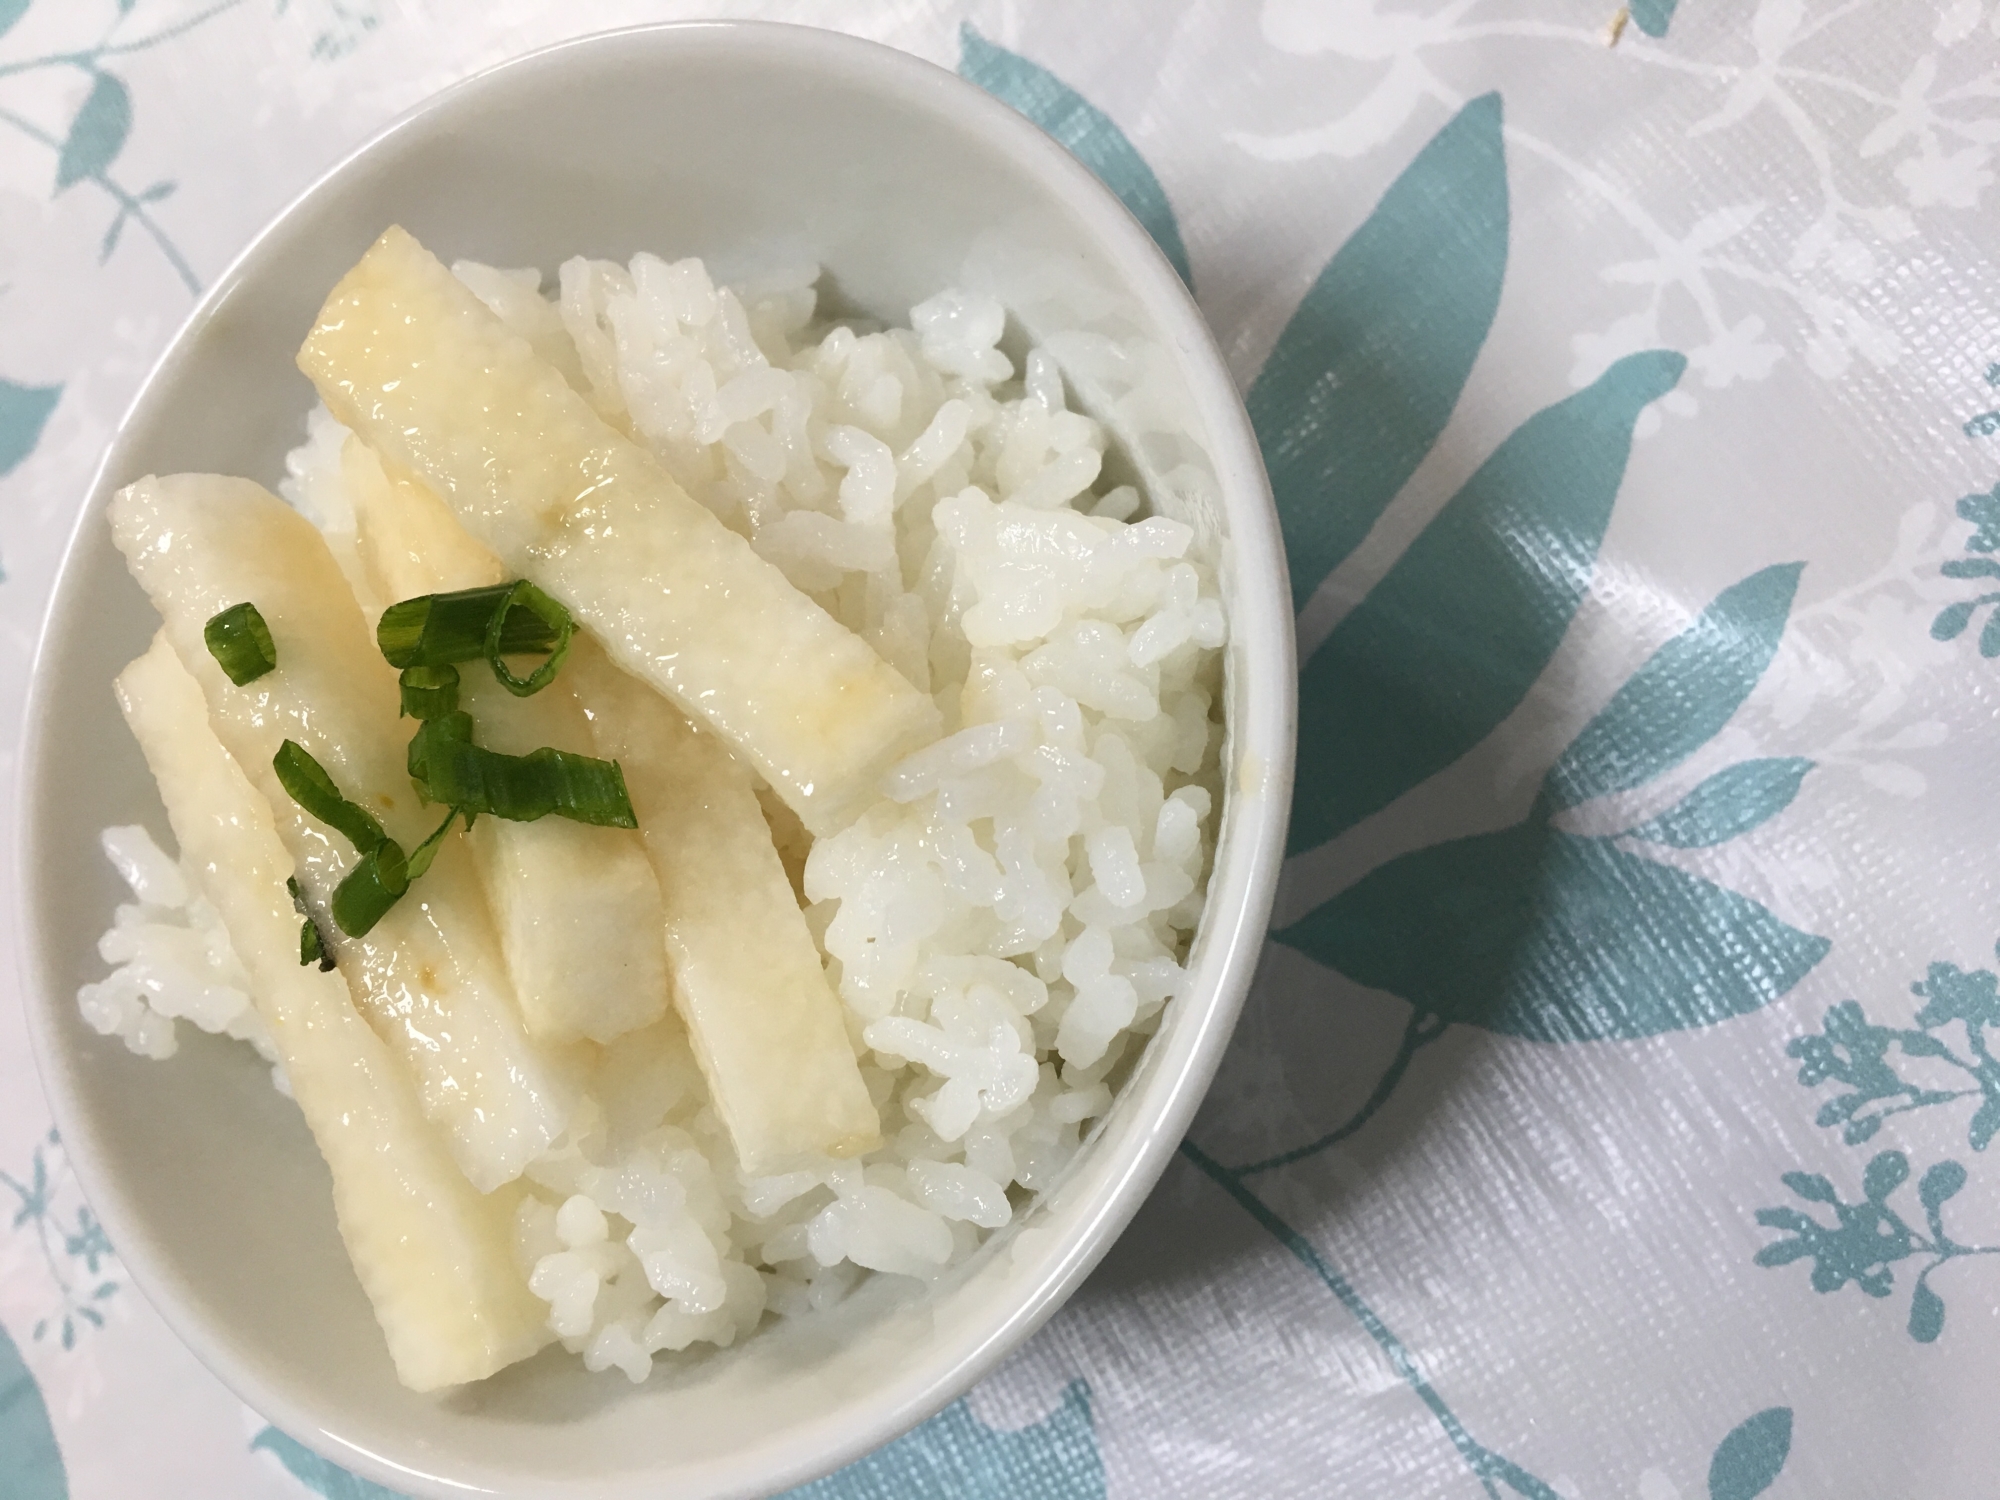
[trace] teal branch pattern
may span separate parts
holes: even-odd
[[[2000,483],[1989,491],[1962,496],[1956,503],[1956,514],[1975,528],[1963,547],[1968,556],[1947,560],[1940,569],[1944,577],[1956,580],[2000,580],[2000,560],[1991,555],[2000,549]],[[1980,654],[1989,659],[2000,655],[2000,598],[2000,585],[1943,607],[1933,619],[1930,634],[1935,641],[1951,641],[1965,633],[1980,610],[1988,611],[1977,641]]]
[[[0,1184],[13,1192],[17,1202],[10,1229],[33,1234],[51,1280],[58,1293],[60,1307],[35,1323],[31,1336],[35,1342],[55,1333],[64,1351],[72,1350],[85,1327],[102,1329],[105,1321],[101,1306],[121,1289],[112,1247],[105,1231],[86,1203],[79,1203],[65,1214],[56,1200],[69,1171],[60,1157],[52,1171],[51,1160],[60,1150],[60,1135],[52,1128],[35,1148],[25,1181],[0,1170]]]
[[[1265,1204],[1245,1183],[1246,1170],[1226,1168],[1189,1140],[1181,1142],[1181,1154],[1213,1181],[1321,1281],[1382,1351],[1395,1371],[1424,1404],[1491,1500],[1500,1500],[1499,1484],[1528,1500],[1562,1500],[1554,1489],[1510,1460],[1477,1442],[1424,1374],[1417,1360],[1354,1288],[1351,1282],[1328,1264],[1307,1239]]]
[[[1992,1051],[1994,1028],[2000,1027],[2000,974],[1933,961],[1910,992],[1924,1002],[1906,1027],[1876,1024],[1852,998],[1828,1008],[1819,1031],[1792,1039],[1786,1053],[1799,1063],[1798,1082],[1805,1087],[1836,1086],[1815,1117],[1821,1128],[1839,1127],[1848,1146],[1868,1143],[1893,1116],[1978,1102],[1966,1115],[1966,1142],[1971,1152],[1984,1152],[2000,1130],[2000,1062]],[[2000,1246],[1967,1245],[1951,1237],[1943,1222],[1943,1205],[1962,1190],[1969,1177],[1962,1163],[1947,1159],[1933,1164],[1917,1182],[1923,1229],[1889,1201],[1910,1176],[1910,1160],[1899,1150],[1876,1154],[1863,1172],[1861,1199],[1843,1201],[1827,1176],[1795,1171],[1783,1175],[1782,1183],[1802,1202],[1832,1209],[1831,1226],[1790,1206],[1758,1209],[1755,1221],[1782,1234],[1755,1255],[1757,1265],[1776,1268],[1810,1257],[1812,1289],[1826,1295],[1854,1283],[1868,1298],[1885,1299],[1893,1293],[1895,1264],[1922,1260],[1913,1288],[1907,1330],[1920,1343],[1936,1342],[1944,1329],[1945,1303],[1929,1282],[1934,1271],[1955,1260],[2000,1253]]]
[[[1861,1199],[1843,1201],[1833,1183],[1821,1173],[1787,1172],[1780,1180],[1800,1201],[1831,1208],[1835,1222],[1829,1225],[1793,1207],[1758,1209],[1755,1221],[1781,1235],[1756,1253],[1755,1264],[1778,1268],[1809,1257],[1812,1261],[1811,1286],[1822,1295],[1837,1292],[1852,1281],[1868,1298],[1887,1299],[1894,1289],[1893,1265],[1918,1257],[1925,1261],[1915,1278],[1907,1325],[1908,1336],[1920,1343],[1934,1343],[1943,1331],[1946,1307],[1929,1278],[1941,1267],[1959,1258],[2000,1254],[2000,1246],[1969,1246],[1951,1239],[1942,1220],[1943,1205],[1964,1187],[1968,1175],[1961,1164],[1948,1160],[1931,1165],[1918,1182],[1917,1195],[1928,1233],[1917,1229],[1888,1202],[1911,1175],[1908,1156],[1892,1149],[1875,1156],[1864,1168]]]
[[[64,132],[57,136],[0,102],[0,124],[56,153],[55,194],[82,183],[93,186],[117,208],[100,241],[100,261],[108,260],[118,246],[127,223],[135,223],[149,236],[190,295],[199,293],[200,282],[183,253],[154,216],[152,208],[174,194],[177,184],[166,178],[134,190],[113,174],[113,169],[130,136],[135,118],[129,85],[108,65],[117,59],[142,53],[184,36],[240,4],[243,0],[220,0],[172,24],[138,36],[120,35],[131,8],[131,0],[123,0],[95,43],[82,48],[47,53],[0,66],[0,100],[4,100],[6,78],[57,69],[78,71],[90,79],[89,91]],[[28,11],[30,0],[0,0],[0,35],[4,35]]]
[[[1935,962],[1910,991],[1925,1001],[1907,1029],[1871,1024],[1859,1002],[1847,1000],[1828,1009],[1819,1033],[1793,1039],[1786,1053],[1801,1063],[1797,1081],[1810,1088],[1831,1081],[1844,1088],[1822,1107],[1815,1122],[1824,1127],[1841,1125],[1846,1144],[1858,1145],[1872,1138],[1887,1117],[1978,1098],[1967,1127],[1968,1147],[1983,1152],[2000,1129],[2000,1060],[1993,1055],[1991,1029],[2000,1026],[2000,977],[1990,970],[1965,971],[1948,962]],[[1926,1075],[1912,1077],[1897,1068],[1896,1059],[1931,1065]],[[1962,1028],[1962,1041],[1953,1046],[1953,1027]]]

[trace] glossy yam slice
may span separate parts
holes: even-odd
[[[306,1123],[330,1170],[340,1232],[361,1285],[373,1306],[401,1382],[419,1392],[479,1379],[531,1354],[549,1341],[545,1305],[529,1292],[510,1251],[517,1188],[481,1196],[463,1176],[422,1112],[410,1074],[356,1012],[341,976],[299,962],[300,921],[285,886],[294,862],[277,833],[270,806],[214,735],[202,690],[162,634],[115,682],[118,699],[156,780],[184,862],[201,893],[221,914]]]
[[[588,826],[552,815],[529,823],[482,817],[467,835],[524,1019],[536,1039],[606,1042],[659,1019],[669,1007],[660,889],[639,834],[629,830]],[[388,472],[373,452],[350,436],[342,464],[356,516],[360,554],[381,597],[392,602],[425,594],[486,586],[507,580],[500,561],[468,535],[434,492],[412,475]],[[517,698],[502,687],[482,660],[461,665],[460,705],[473,715],[479,744],[506,754],[525,754],[542,746],[594,755],[588,723],[563,677],[529,698]]]
[[[711,1094],[745,1172],[753,1176],[787,1170],[825,1155],[851,1156],[879,1145],[879,1122],[846,1031],[843,1007],[826,980],[819,953],[772,839],[749,772],[716,737],[695,726],[652,688],[623,672],[590,640],[578,639],[564,672],[588,712],[599,755],[620,761],[664,903],[675,998]]]
[[[420,805],[405,768],[409,721],[400,720],[396,674],[383,660],[331,552],[310,523],[255,483],[216,475],[146,477],[115,496],[109,511],[115,540],[165,622],[167,637],[203,691],[215,733],[266,799],[360,1012],[416,1075],[425,1114],[442,1128],[462,1171],[483,1191],[512,1180],[563,1131],[579,1092],[580,1057],[534,1043],[526,1032],[469,850],[458,836],[447,837],[428,873],[362,938],[339,933],[327,915],[334,888],[359,858],[351,842],[299,808],[278,782],[271,761],[285,739],[295,740],[317,759],[349,799],[366,807],[407,850],[414,849],[443,816]],[[233,685],[204,647],[202,626],[217,611],[247,600],[263,613],[277,650],[277,668],[243,686]]]
[[[650,454],[617,431],[409,234],[391,227],[335,288],[299,354],[299,363],[335,415],[388,461],[422,475],[470,532],[512,569],[567,604],[623,669],[653,685],[759,771],[816,835],[835,831],[872,800],[884,769],[938,736],[936,705],[683,491]]]

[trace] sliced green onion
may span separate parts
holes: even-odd
[[[460,709],[436,717],[424,720],[410,742],[406,759],[406,768],[422,799],[426,804],[449,800],[433,795],[430,789],[428,765],[435,746],[445,742],[470,743],[474,730],[473,722],[469,714]]]
[[[531,600],[514,598],[517,584],[502,584],[471,590],[421,596],[393,604],[382,615],[377,628],[378,645],[386,659],[395,667],[441,666],[490,656],[489,641],[496,618],[500,621],[499,651],[503,656],[551,652],[566,638],[567,612],[536,590],[535,598],[546,602],[554,613],[544,611]]]
[[[385,837],[373,847],[337,886],[332,901],[333,918],[342,931],[355,938],[366,934],[408,889],[410,876],[404,851],[394,840]]]
[[[400,676],[401,716],[428,721],[457,711],[460,677],[456,666],[447,665],[405,667]]]
[[[543,747],[523,756],[506,755],[471,744],[466,740],[439,735],[428,739],[424,749],[424,782],[430,799],[472,813],[485,813],[515,821],[532,821],[553,813],[585,824],[629,828],[638,826],[618,763]]]
[[[497,679],[515,696],[531,696],[552,682],[569,651],[575,623],[564,606],[523,578],[512,585],[503,606],[491,618],[484,652]],[[506,623],[521,609],[529,612],[553,632],[553,644],[546,659],[526,678],[515,677],[503,659],[510,652],[507,645]]]
[[[408,857],[407,863],[408,879],[414,881],[427,872],[452,823],[460,814],[461,809],[454,807],[449,810],[441,823]],[[467,826],[470,827],[471,815],[467,814]]]
[[[317,962],[322,971],[332,971],[336,966],[336,960],[331,950],[325,942],[296,878],[287,877],[287,889],[296,910],[303,918],[300,939],[300,965],[305,966]]]
[[[254,604],[246,601],[219,612],[208,620],[204,627],[204,639],[208,650],[234,685],[246,685],[276,668],[277,662],[275,647],[266,623]]]
[[[286,792],[308,812],[347,837],[364,855],[387,840],[382,826],[366,809],[344,797],[330,776],[304,748],[288,738],[274,757],[273,768]]]

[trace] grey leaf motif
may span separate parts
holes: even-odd
[[[98,71],[90,91],[69,128],[59,154],[56,183],[58,193],[77,182],[100,175],[113,163],[126,142],[133,121],[130,95],[124,84],[112,74]]]
[[[1629,831],[1633,837],[1680,848],[1708,847],[1741,835],[1779,813],[1792,802],[1813,762],[1805,759],[1751,759],[1710,776],[1667,812]]]
[[[1715,735],[1731,718],[1768,667],[1783,631],[1803,564],[1769,566],[1723,591],[1689,628],[1660,648],[1563,752],[1544,783],[1544,794],[1555,808],[1570,807],[1599,796],[1636,787],[1672,768]]]
[[[1736,1427],[1722,1440],[1712,1456],[1707,1483],[1710,1500],[1753,1500],[1768,1490],[1782,1470],[1789,1455],[1793,1433],[1793,1413],[1789,1407],[1775,1407],[1757,1413]]]
[[[0,35],[3,35],[16,24],[27,11],[30,0],[0,0]]]

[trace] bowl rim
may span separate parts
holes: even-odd
[[[47,668],[53,642],[81,609],[74,582],[89,527],[100,524],[109,480],[123,470],[134,430],[175,379],[213,316],[258,270],[267,248],[316,199],[467,99],[542,70],[570,67],[577,55],[631,43],[749,48],[836,73],[841,81],[916,99],[1010,155],[1079,221],[1171,344],[1214,465],[1231,547],[1250,573],[1270,573],[1272,590],[1240,590],[1231,603],[1232,642],[1247,628],[1259,643],[1234,663],[1245,674],[1240,713],[1224,721],[1233,764],[1253,768],[1261,783],[1227,787],[1221,816],[1232,821],[1231,901],[1216,902],[1225,869],[1218,856],[1202,916],[1207,1007],[1176,1022],[1173,1051],[1148,1081],[1152,1117],[1130,1132],[1088,1197],[1065,1206],[1056,1244],[1029,1296],[917,1363],[930,1374],[855,1395],[835,1413],[758,1446],[792,1451],[780,1461],[741,1465],[699,1494],[744,1495],[810,1482],[905,1432],[969,1390],[1049,1319],[1097,1266],[1162,1175],[1210,1085],[1241,1011],[1263,946],[1284,851],[1296,739],[1295,647],[1281,532],[1262,458],[1240,394],[1189,288],[1129,209],[1065,148],[1013,109],[942,66],[883,43],[793,22],[704,20],[637,24],[564,39],[482,68],[421,99],[315,177],[250,237],[184,319],[133,394],[91,476],[58,562],[31,661],[14,799],[16,962],[28,1031],[46,1096],[81,1186],[147,1301],[210,1372],[261,1415],[323,1455],[367,1479],[433,1494],[638,1495],[660,1476],[630,1469],[603,1482],[564,1479],[515,1490],[499,1472],[468,1480],[398,1462],[329,1431],[319,1416],[264,1385],[219,1330],[180,1295],[172,1259],[155,1253],[139,1214],[100,1167],[101,1140],[76,1091],[55,1017],[68,999],[36,918],[46,805],[35,793],[54,747],[43,731],[58,687]]]

